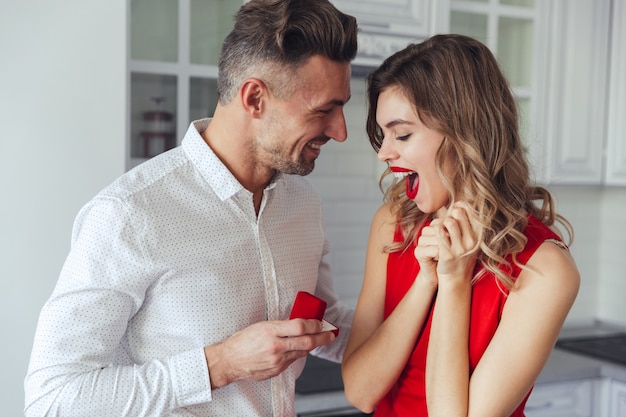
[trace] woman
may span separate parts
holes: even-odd
[[[387,173],[395,176],[385,191],[385,202],[373,218],[368,245],[365,276],[342,369],[347,399],[361,410],[380,416],[523,416],[524,405],[535,380],[547,360],[578,291],[580,277],[574,262],[554,225],[561,223],[571,240],[573,234],[569,223],[554,211],[553,199],[547,189],[530,184],[528,165],[519,135],[516,105],[507,82],[489,49],[476,40],[460,35],[438,35],[394,54],[368,77],[368,136],[381,161],[388,163]]]

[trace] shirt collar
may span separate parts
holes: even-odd
[[[206,118],[192,122],[189,127],[183,139],[182,144],[183,149],[193,164],[221,200],[225,200],[230,198],[241,191],[248,192],[233,175],[230,171],[217,156],[204,140],[201,134],[209,125],[211,118]],[[265,190],[273,189],[279,181],[283,180],[283,173],[277,173]]]

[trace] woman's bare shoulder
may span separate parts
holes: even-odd
[[[397,224],[397,217],[393,209],[390,204],[387,203],[380,206],[372,218],[370,234],[386,238],[393,235]]]
[[[537,303],[547,302],[555,306],[560,306],[565,314],[569,309],[577,296],[580,285],[580,274],[574,259],[566,246],[548,239],[541,244],[530,258],[517,279],[511,291],[510,296],[516,298],[517,293],[525,294],[534,301],[528,303],[537,307]]]

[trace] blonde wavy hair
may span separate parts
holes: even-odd
[[[506,288],[511,288],[514,280],[499,266],[511,264],[505,259],[509,256],[517,264],[516,255],[524,249],[527,239],[524,233],[529,212],[563,237],[556,223],[564,227],[570,244],[573,239],[573,230],[570,223],[555,211],[553,198],[546,188],[531,184],[526,152],[520,139],[517,106],[509,85],[490,50],[480,42],[466,35],[435,35],[419,44],[412,44],[385,60],[383,64],[368,76],[368,104],[367,133],[371,144],[377,153],[382,145],[383,135],[376,121],[377,101],[382,91],[392,87],[398,87],[414,105],[420,118],[425,125],[442,133],[444,138],[436,156],[438,173],[449,194],[449,205],[461,200],[470,206],[472,216],[479,231],[478,258],[485,270],[491,271]],[[414,202],[406,197],[404,180],[394,180],[383,190],[383,183],[390,171],[386,170],[380,181],[385,201],[391,205],[404,236],[404,242],[391,242],[385,247],[387,252],[404,251],[415,241],[420,226],[430,214],[420,211]],[[443,167],[446,160],[451,162],[452,171],[444,172]]]

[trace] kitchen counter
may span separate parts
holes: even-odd
[[[343,384],[341,378],[341,368],[340,364],[330,362],[311,356],[309,356],[301,377],[296,383],[295,408],[298,416],[306,416],[313,412],[317,413],[330,410],[345,411],[349,410],[356,412],[357,410],[348,403],[343,391]]]
[[[544,368],[537,379],[536,384],[553,383],[579,379],[608,377],[626,382],[626,366],[563,350],[557,347],[552,352]],[[297,413],[306,413],[316,411],[349,409],[350,405],[347,401],[342,390],[308,394],[296,394],[295,404]],[[626,332],[626,327],[596,322],[588,324],[566,326],[560,334],[560,338],[566,338],[610,335],[619,332]]]
[[[309,413],[336,410],[348,410],[353,408],[346,399],[343,391],[326,391],[326,392],[306,394],[300,394],[296,393],[295,400],[295,407],[297,415],[305,415]]]
[[[570,352],[555,348],[551,354],[547,363],[537,379],[535,384],[558,382],[577,379],[608,377],[626,382],[626,366],[621,365]]]
[[[623,365],[589,356],[568,351],[556,347],[551,354],[544,368],[536,381],[537,384],[555,382],[559,382],[567,380],[600,377],[609,377],[626,382],[626,365]],[[599,322],[587,325],[568,326],[563,329],[559,338],[564,339],[583,337],[605,336],[617,333],[622,333],[626,332],[626,327]]]

